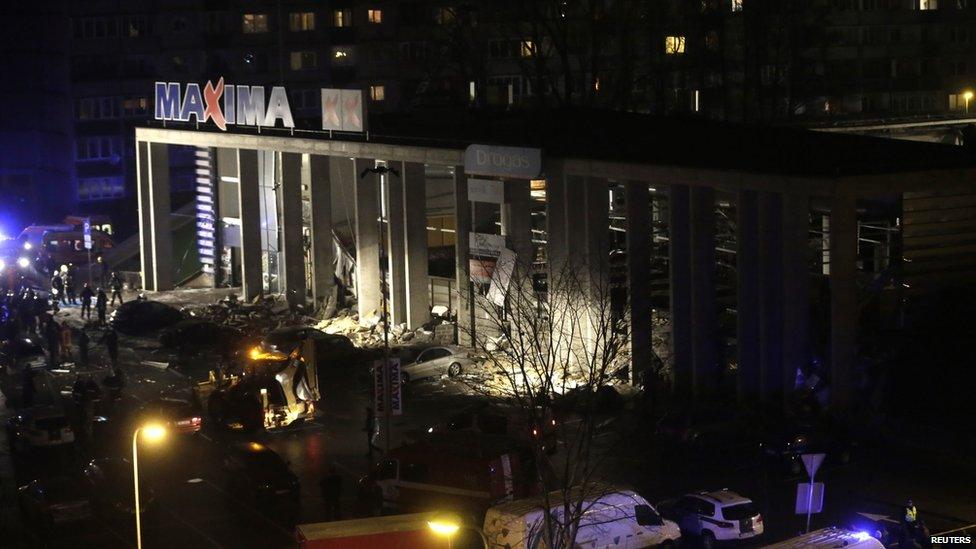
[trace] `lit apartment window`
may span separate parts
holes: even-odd
[[[315,12],[296,12],[294,13],[290,13],[289,20],[289,27],[291,32],[311,31],[315,29]]]
[[[317,53],[314,51],[295,51],[290,53],[290,64],[291,70],[295,71],[313,69],[317,67]]]
[[[336,66],[348,66],[354,64],[353,51],[350,47],[332,47],[331,54],[332,64]]]
[[[523,58],[527,57],[531,57],[535,52],[535,47],[534,43],[530,40],[522,40],[520,48],[520,54]]]
[[[743,0],[731,0],[731,8],[732,12],[738,12],[742,11],[743,7]]]
[[[973,91],[966,91],[961,93],[948,94],[949,110],[968,110],[973,100],[974,96]]]
[[[938,9],[938,0],[918,0],[918,10],[934,10]]]
[[[242,19],[242,29],[243,33],[263,33],[268,31],[268,20],[266,14],[243,14]]]
[[[668,55],[672,55],[683,54],[685,51],[685,36],[665,36],[665,53]]]
[[[378,24],[382,23],[382,10],[378,9],[370,9],[367,11],[368,21],[374,24]]]
[[[456,19],[456,13],[454,8],[448,7],[441,7],[436,11],[435,15],[435,19],[438,25],[446,25],[454,23]]]
[[[385,101],[385,85],[373,85],[369,87],[370,99],[373,101]]]
[[[352,11],[348,9],[342,9],[340,10],[334,10],[333,15],[333,25],[336,27],[352,27]]]

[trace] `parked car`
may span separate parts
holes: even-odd
[[[202,413],[194,404],[186,400],[164,397],[150,401],[142,406],[139,413],[140,418],[144,420],[152,419],[164,422],[171,431],[177,433],[191,434],[200,431],[202,423]]]
[[[120,514],[135,515],[135,505],[133,485],[133,467],[131,462],[125,459],[117,458],[99,458],[91,461],[83,470],[84,479],[91,503],[96,512],[103,514]],[[155,503],[155,493],[145,478],[140,476],[140,493],[139,510],[140,514],[145,514]]]
[[[757,421],[736,411],[718,407],[693,407],[687,409],[671,411],[661,418],[655,426],[655,435],[663,442],[690,449],[715,448],[726,448],[754,444],[758,436]]]
[[[7,419],[7,430],[8,440],[14,450],[24,451],[33,448],[53,447],[73,443],[75,439],[75,433],[64,410],[56,406],[46,406],[31,409]]]
[[[710,549],[718,542],[752,538],[760,535],[764,532],[763,518],[752,501],[730,490],[725,489],[709,492],[703,492],[685,495],[672,504],[658,506],[663,514],[678,524],[683,535],[699,538],[704,549]]]
[[[288,463],[269,447],[257,442],[245,442],[235,444],[229,447],[223,461],[224,468],[228,475],[228,491],[243,496],[257,505],[272,504],[280,502],[297,503],[299,496],[299,482],[296,475],[289,469]]]
[[[851,460],[855,445],[854,441],[848,436],[847,431],[843,426],[830,424],[817,420],[789,420],[770,426],[762,440],[763,455],[774,465],[781,466],[793,474],[799,474],[805,472],[801,457],[803,454],[824,453],[829,462],[846,464]]]
[[[439,346],[426,349],[419,354],[415,361],[401,367],[401,383],[407,383],[414,380],[436,377],[446,374],[451,377],[455,377],[475,364],[473,356],[458,346]]]
[[[541,439],[543,450],[552,451],[556,450],[557,438],[556,429],[557,421],[551,413],[538,409],[535,421],[528,420],[526,410],[487,402],[481,402],[471,405],[451,415],[444,420],[429,427],[426,433],[433,434],[456,432],[470,432],[488,435],[507,436],[519,440]]]
[[[651,547],[674,547],[681,537],[681,531],[673,521],[664,519],[651,504],[634,491],[620,488],[608,487],[599,492],[588,495],[583,502],[586,510],[580,519],[576,540],[577,546],[610,547],[617,545],[636,548]],[[544,502],[541,497],[530,499],[516,500],[500,504],[490,508],[485,515],[484,532],[488,546],[492,548],[520,548],[541,547],[545,544],[540,529],[543,518]],[[551,514],[558,517],[564,512],[560,503],[565,501],[563,492],[554,492],[550,494]],[[578,496],[577,502],[585,498]]]
[[[92,514],[87,492],[83,483],[76,477],[59,475],[35,480],[18,489],[18,501],[22,516],[26,522],[35,526],[50,526],[76,522],[90,518]]]

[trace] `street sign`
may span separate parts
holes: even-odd
[[[381,359],[374,362],[373,372],[374,374],[374,409],[377,414],[385,414],[385,404],[386,400],[383,362]]]
[[[811,480],[815,477],[817,471],[823,462],[825,457],[824,453],[820,453],[816,454],[803,454],[801,458]]]
[[[402,390],[402,385],[400,382],[400,358],[389,358],[389,364],[390,394],[391,415],[402,415],[403,409]]]
[[[823,508],[824,485],[821,481],[814,483],[799,483],[797,486],[797,491],[795,509],[795,514],[802,515],[821,513]]]
[[[83,227],[84,247],[88,250],[92,250],[92,243],[91,232],[90,219],[86,218],[83,223]]]

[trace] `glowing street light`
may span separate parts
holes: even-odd
[[[968,115],[969,112],[969,105],[974,96],[974,91],[968,90],[963,93],[963,97],[965,101],[965,110]]]
[[[28,258],[24,257],[20,257],[17,261],[18,266],[22,268],[26,268],[30,265],[30,261]]]
[[[32,249],[32,244],[29,242],[24,242],[23,247],[23,249],[28,251]]]
[[[440,515],[433,518],[426,523],[432,532],[441,537],[447,538],[449,545],[457,534],[461,529],[467,529],[472,530],[478,533],[485,549],[488,548],[487,540],[482,530],[478,527],[465,524],[460,518],[454,515]]]
[[[147,442],[154,443],[161,441],[166,435],[166,429],[163,425],[156,423],[148,423],[138,428],[134,431],[132,443],[134,485],[134,506],[136,526],[137,549],[141,549],[141,528],[138,464],[138,447],[139,435],[142,434],[142,438]]]

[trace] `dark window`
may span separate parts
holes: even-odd
[[[740,520],[750,518],[757,515],[758,513],[753,503],[749,502],[750,503],[742,503],[722,508],[722,517],[727,520]]]

